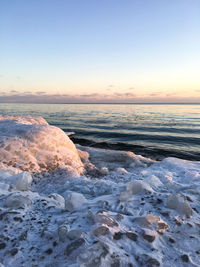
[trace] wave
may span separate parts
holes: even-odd
[[[100,142],[96,142],[93,140],[85,138],[78,138],[74,136],[70,138],[74,143],[79,144],[83,146],[96,147],[96,148],[109,149],[116,150],[131,151],[135,153],[135,154],[139,154],[145,157],[150,157],[153,159],[157,160],[161,160],[167,157],[173,157],[180,158],[188,160],[192,160],[196,161],[199,160],[200,156],[200,152],[188,151],[177,149],[166,148],[162,148],[139,145],[129,144],[122,142],[105,142],[107,141]]]

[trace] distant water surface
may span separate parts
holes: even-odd
[[[171,156],[192,160],[200,160],[200,105],[160,104],[8,104],[0,103],[0,115],[31,115],[42,116],[47,120],[49,124],[57,126],[67,132],[76,132],[71,138],[75,143],[88,146],[105,148],[132,151],[138,154],[156,159],[160,159]]]

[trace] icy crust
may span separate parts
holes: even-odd
[[[172,158],[167,158],[160,162],[156,162],[129,152],[96,149],[77,146],[80,157],[85,170],[84,175],[77,176],[71,175],[64,169],[60,168],[50,172],[32,173],[18,169],[4,166],[0,173],[0,267],[8,267],[30,266],[61,267],[94,267],[124,267],[141,266],[154,267],[158,266],[169,267],[200,266],[200,162],[193,162]]]
[[[8,116],[4,117],[0,116],[0,168],[7,168],[32,172],[40,172],[49,171],[60,168],[65,169],[70,173],[79,174],[83,172],[83,165],[77,152],[76,148],[73,143],[63,131],[57,127],[51,126],[42,118],[29,116],[25,117],[15,116]]]
[[[53,174],[37,175],[32,175],[25,172],[15,175],[8,171],[2,170],[0,174],[0,226],[1,230],[0,241],[0,258],[1,266],[11,267],[28,266],[56,266],[60,267],[69,266],[75,267],[112,266],[128,267],[133,266],[161,266],[165,267],[178,266],[200,266],[200,179],[200,162],[191,162],[173,158],[168,158],[160,162],[155,162],[139,157],[131,155],[135,167],[131,167],[131,161],[126,152],[119,152],[128,160],[121,163],[120,167],[116,165],[116,161],[108,160],[103,151],[89,148],[85,148],[82,155],[86,163],[95,162],[95,151],[99,152],[98,158],[101,162],[101,166],[95,166],[99,171],[101,167],[107,169],[107,173],[95,177],[94,173],[79,177],[70,176],[59,170]],[[125,172],[118,172],[118,168],[124,168]],[[113,151],[106,151],[107,155],[112,155]]]

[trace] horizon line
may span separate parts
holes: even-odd
[[[127,102],[129,103],[123,102],[118,102],[120,103],[112,102],[76,102],[68,103],[63,102],[59,103],[55,102],[19,102],[0,102],[0,104],[63,104],[68,105],[77,104],[75,105],[82,104],[88,104],[86,105],[93,104],[91,105],[99,104],[106,105],[104,104],[115,105],[130,105],[134,104],[143,105],[200,105],[200,102]]]

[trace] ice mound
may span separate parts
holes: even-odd
[[[1,169],[8,167],[13,167],[23,171],[34,172],[38,172],[51,171],[58,168],[66,169],[70,173],[81,174],[83,170],[83,165],[76,149],[73,143],[63,131],[57,127],[51,126],[42,118],[29,116],[25,117],[15,116],[8,116],[4,117],[0,116],[0,164]]]

